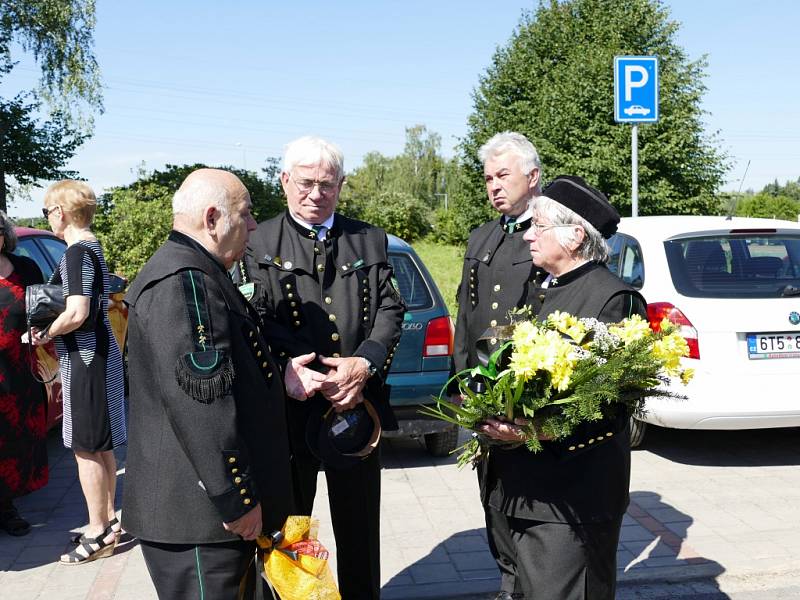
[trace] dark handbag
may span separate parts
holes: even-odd
[[[66,308],[66,299],[63,295],[63,288],[56,270],[48,282],[43,284],[33,284],[26,287],[25,292],[25,300],[26,320],[28,335],[32,338],[32,327],[45,331]],[[94,330],[96,322],[102,315],[102,306],[104,290],[102,275],[102,269],[98,258],[94,251],[89,251],[96,270],[100,276],[96,278],[97,284],[97,290],[96,301],[91,303],[89,313],[83,323],[76,331],[90,331]],[[54,380],[57,374],[48,380],[41,380],[32,369],[33,377],[41,383],[48,383]],[[28,350],[31,363],[33,366],[32,343],[28,342]]]
[[[26,317],[28,328],[35,327],[41,330],[46,329],[65,309],[66,304],[61,284],[44,283],[46,284],[35,284],[27,286],[25,292],[25,301]]]
[[[30,285],[26,287],[25,297],[26,319],[29,330],[33,327],[43,330],[50,326],[55,319],[65,310],[66,304],[59,273],[55,271],[47,283]],[[77,331],[93,331],[97,320],[101,315],[104,290],[101,265],[94,251],[88,250],[95,268],[95,272],[99,274],[95,288],[97,293],[93,296],[88,315]]]
[[[65,309],[66,304],[61,284],[45,283],[43,284],[33,284],[26,287],[25,292],[25,305],[28,334],[31,340],[28,344],[29,364],[31,368],[31,372],[35,380],[41,383],[49,383],[55,379],[58,374],[57,370],[49,380],[40,379],[33,367],[35,361],[33,356],[32,327],[36,327],[41,330],[45,330]]]

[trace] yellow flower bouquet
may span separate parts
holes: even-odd
[[[461,449],[459,465],[477,461],[488,444],[510,444],[491,440],[480,434],[480,424],[488,418],[527,419],[523,442],[532,453],[542,450],[540,437],[557,440],[567,437],[581,423],[599,420],[616,413],[622,406],[632,413],[641,411],[645,397],[658,396],[680,397],[665,388],[672,377],[678,377],[685,385],[693,375],[691,369],[683,369],[680,358],[688,354],[688,345],[671,322],[665,319],[655,329],[637,314],[616,324],[606,324],[595,319],[579,318],[557,311],[541,321],[530,318],[527,309],[511,313],[512,324],[498,329],[493,333],[505,340],[484,365],[457,373],[451,381],[457,380],[464,401],[457,405],[446,398],[444,388],[435,407],[423,407],[423,414],[465,427],[477,433]],[[476,392],[467,384],[472,380],[483,381],[484,391]]]

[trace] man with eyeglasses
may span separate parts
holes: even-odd
[[[405,307],[392,282],[392,269],[387,257],[387,234],[379,228],[335,213],[344,179],[343,158],[338,147],[318,137],[303,137],[288,144],[280,180],[288,202],[286,212],[262,223],[251,237],[246,260],[240,264],[241,287],[262,317],[266,335],[279,360],[292,361],[301,382],[287,383],[287,411],[296,497],[300,514],[311,514],[320,464],[324,467],[337,550],[338,580],[343,600],[379,599],[380,587],[380,540],[379,536],[380,466],[378,451],[350,460],[346,467],[315,455],[307,437],[332,410],[342,416],[333,435],[347,431],[358,404],[370,402],[379,416],[382,429],[398,428],[389,404],[385,381],[400,334]]]
[[[540,194],[541,164],[536,148],[521,134],[509,131],[494,135],[479,149],[479,156],[484,166],[484,176],[488,198],[499,217],[480,226],[471,232],[465,254],[461,281],[457,294],[459,307],[454,340],[453,374],[478,366],[479,360],[476,344],[487,329],[508,324],[508,312],[531,303],[529,292],[537,275],[524,234],[531,226],[530,200]],[[501,590],[496,598],[502,600],[522,597],[516,582],[514,552],[511,542],[503,533],[508,529],[497,524],[495,520],[504,518],[502,514],[491,509],[485,501],[484,487],[486,479],[484,460],[478,470],[487,526],[489,547],[501,573]],[[459,384],[452,382],[448,391],[456,402],[460,399]],[[475,391],[483,391],[483,383],[477,379],[467,383]]]

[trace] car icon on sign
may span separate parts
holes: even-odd
[[[631,105],[623,110],[623,113],[629,116],[638,115],[647,116],[651,111],[650,109],[639,105]]]

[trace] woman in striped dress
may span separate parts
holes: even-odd
[[[124,407],[124,381],[121,355],[108,321],[108,271],[100,245],[90,229],[96,206],[95,194],[84,182],[65,180],[52,185],[46,192],[43,211],[54,233],[68,244],[52,283],[61,283],[66,301],[66,310],[44,331],[34,331],[33,343],[42,344],[54,338],[59,359],[63,389],[63,442],[75,454],[81,486],[87,503],[89,523],[75,550],[60,557],[63,564],[79,564],[112,554],[120,529],[114,507],[116,464],[112,449],[126,442]]]

